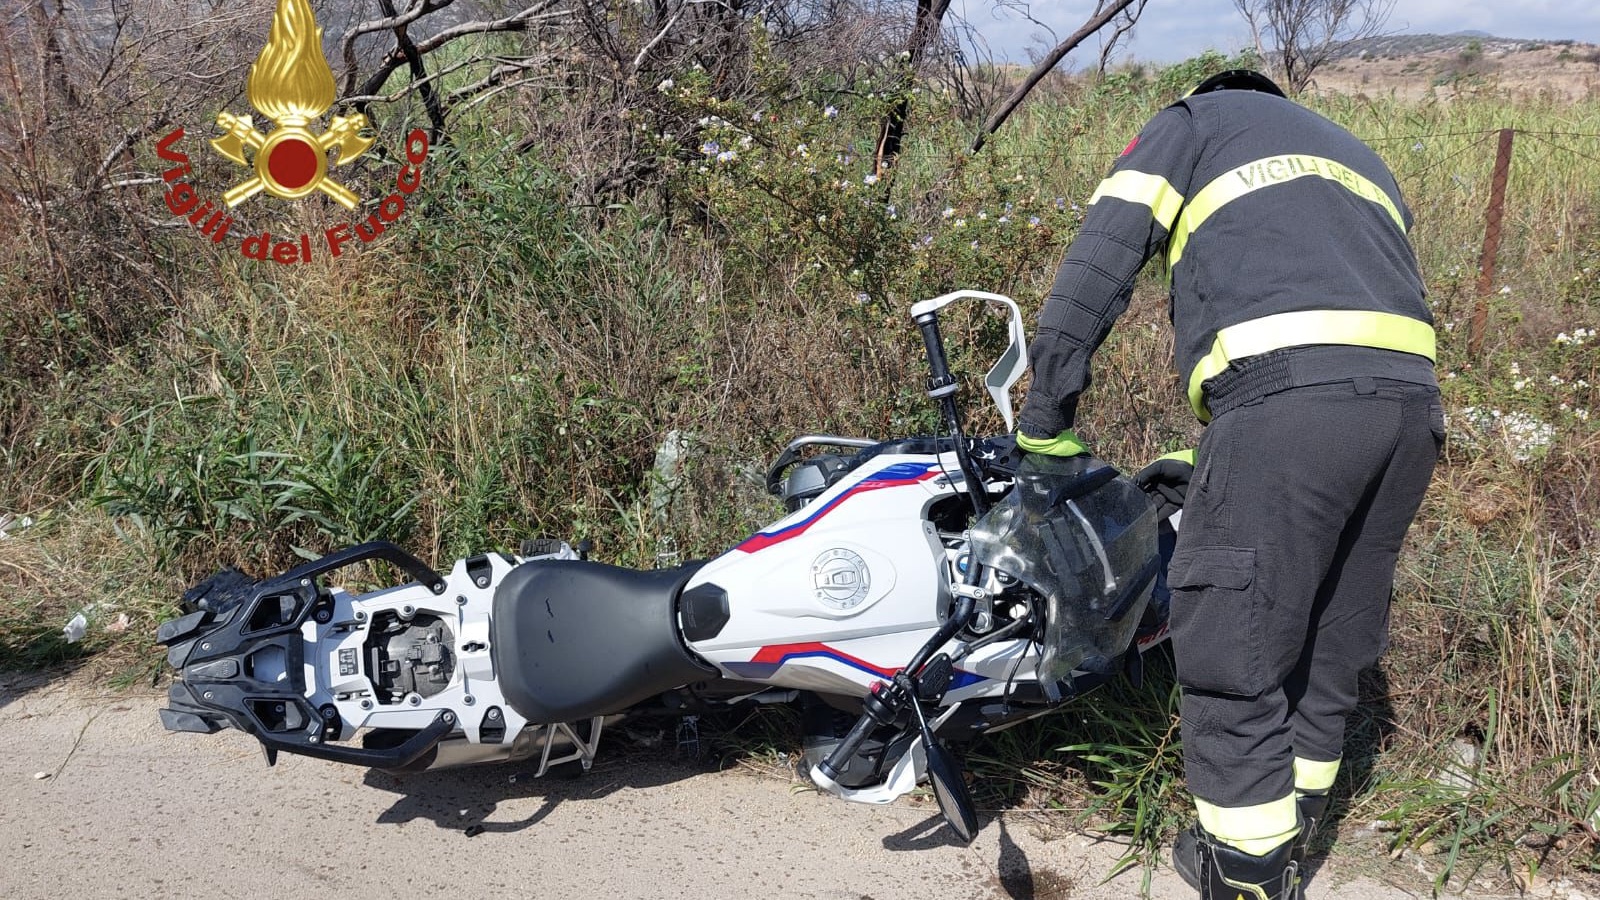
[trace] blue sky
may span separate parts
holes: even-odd
[[[1530,0],[1396,0],[1385,30],[1397,33],[1447,33],[1472,29],[1503,37],[1551,40],[1565,38],[1600,44],[1600,4],[1590,0]],[[1167,63],[1189,58],[1210,47],[1228,53],[1242,48],[1249,43],[1249,32],[1231,0],[1150,0],[1135,31],[1130,54],[1136,59]],[[1084,23],[1094,6],[1094,0],[1028,0],[1031,16],[1054,30],[1054,36],[994,0],[954,0],[951,11],[964,17],[986,41],[997,59],[1024,63],[1044,52]],[[1067,57],[1067,64],[1079,69],[1098,59],[1099,46],[1093,38]]]

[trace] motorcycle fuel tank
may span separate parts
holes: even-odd
[[[684,593],[727,611],[719,628],[698,630],[684,622],[691,649],[735,679],[830,692],[857,693],[875,681],[890,677],[936,628],[950,595],[944,551],[935,527],[924,514],[933,502],[954,492],[947,472],[959,472],[952,457],[943,464],[935,455],[881,455],[850,472],[809,504],[705,565],[690,581]]]

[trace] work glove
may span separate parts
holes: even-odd
[[[1133,477],[1134,483],[1144,491],[1157,506],[1158,519],[1164,520],[1183,508],[1189,483],[1194,473],[1195,450],[1191,449],[1162,456],[1144,468]]]
[[[1071,457],[1090,453],[1088,448],[1072,430],[1068,429],[1062,431],[1053,438],[1033,438],[1018,431],[1016,440],[1017,446],[1026,452],[1059,457]]]

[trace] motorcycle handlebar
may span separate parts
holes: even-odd
[[[853,727],[827,757],[816,766],[817,770],[829,780],[837,782],[843,770],[878,723],[869,712],[864,712]]]
[[[864,699],[864,712],[849,732],[815,769],[830,781],[836,782],[841,773],[874,727],[893,723],[907,703],[917,703],[917,683],[915,679],[935,651],[959,631],[968,625],[974,613],[975,603],[971,596],[962,594],[953,613],[929,641],[920,649],[906,669],[890,684],[879,686]],[[978,576],[977,567],[973,566],[966,577],[969,582],[975,583]]]

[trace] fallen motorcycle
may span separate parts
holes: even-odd
[[[961,290],[912,306],[931,366],[927,394],[940,405],[945,435],[874,440],[810,434],[793,440],[772,463],[766,484],[790,512],[717,558],[672,569],[631,570],[587,559],[587,546],[549,539],[526,542],[518,554],[488,553],[460,560],[444,575],[389,542],[364,543],[259,582],[228,569],[187,593],[188,614],[159,626],[177,676],[160,719],[169,731],[209,733],[231,726],[258,738],[270,764],[280,751],[388,770],[411,771],[483,762],[537,760],[536,776],[566,762],[589,768],[606,728],[623,716],[693,716],[753,703],[803,703],[809,775],[819,787],[848,800],[885,804],[928,779],[945,819],[963,840],[971,841],[978,824],[953,744],[1042,715],[1109,678],[1138,673],[1141,654],[1166,637],[1161,534],[1167,527],[1143,492],[1109,464],[1089,456],[1056,459],[1018,453],[1010,436],[975,438],[965,435],[938,323],[940,308],[970,298],[1008,310],[1009,345],[984,381],[1009,431],[1014,427],[1009,391],[1026,367],[1021,311],[1009,297]],[[392,563],[413,580],[359,596],[324,582],[334,570],[371,559]]]

